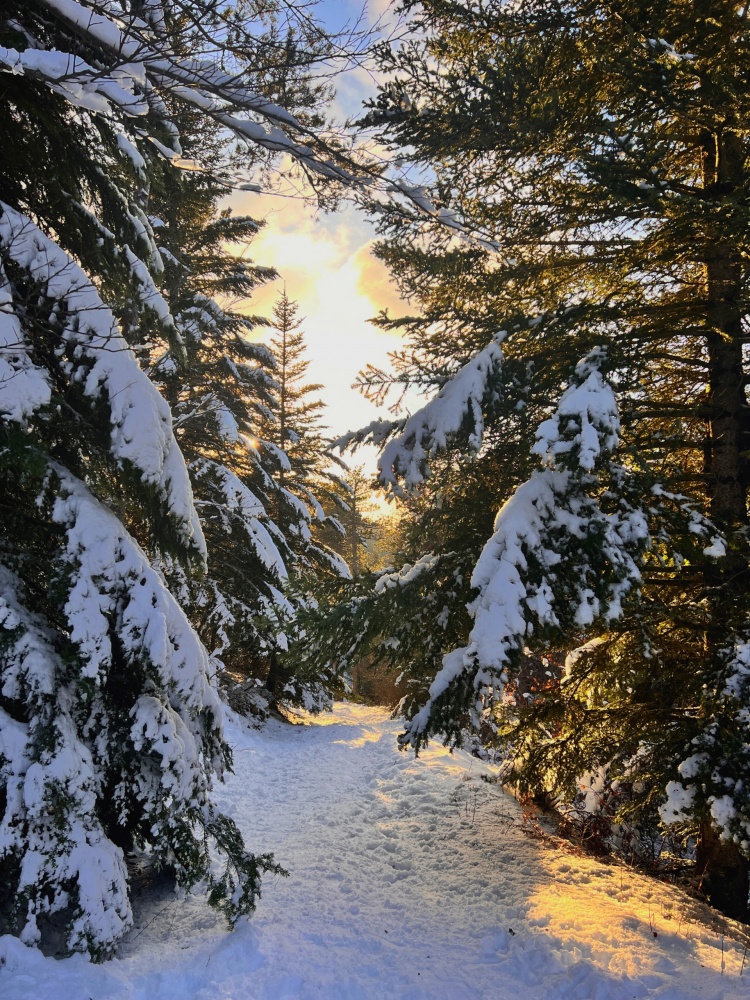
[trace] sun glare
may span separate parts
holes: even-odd
[[[267,196],[237,195],[231,203],[234,212],[267,219],[264,228],[248,249],[249,256],[259,264],[275,267],[281,277],[259,289],[247,308],[250,313],[269,316],[282,289],[299,304],[310,364],[309,381],[322,384],[321,397],[326,405],[325,421],[334,436],[368,423],[378,414],[376,408],[351,386],[366,362],[387,367],[388,353],[399,345],[398,337],[374,327],[369,321],[384,309],[395,315],[407,308],[390,279],[386,267],[372,254],[373,230],[353,206],[346,207],[334,216],[323,215],[292,201],[279,201]],[[374,451],[355,458],[374,471]],[[268,330],[259,327],[257,337],[261,341],[268,338]]]

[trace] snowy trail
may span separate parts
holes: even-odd
[[[526,836],[516,801],[479,777],[490,769],[466,754],[432,746],[419,758],[397,752],[394,738],[400,727],[378,709],[338,704],[335,711],[296,728],[273,722],[260,734],[235,721],[226,730],[235,751],[235,775],[218,792],[219,805],[238,821],[254,851],[272,851],[292,875],[268,881],[255,917],[230,935],[200,896],[154,895],[139,906],[137,925],[123,944],[118,960],[96,967],[79,957],[55,963],[8,937],[0,938],[0,989],[3,1000],[313,1000],[511,1000],[627,1000],[650,997],[666,1000],[730,1000],[750,997],[750,968],[742,969],[743,947],[727,937],[723,942],[719,932],[695,920],[695,906],[675,890]]]

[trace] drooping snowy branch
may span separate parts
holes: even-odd
[[[331,441],[331,449],[339,449],[342,453],[355,448],[361,444],[372,444],[380,448],[395,434],[402,430],[408,418],[404,417],[396,420],[376,419],[369,424],[355,431],[351,431]]]
[[[619,418],[615,394],[601,370],[603,355],[595,352],[577,366],[574,380],[562,396],[553,416],[540,425],[534,450],[543,464],[512,496],[497,514],[493,533],[474,568],[472,584],[479,594],[469,607],[474,621],[467,646],[448,653],[429,689],[429,699],[408,724],[403,739],[418,745],[426,732],[440,727],[440,700],[453,688],[460,686],[476,720],[486,706],[499,699],[522,650],[534,634],[544,637],[566,627],[583,634],[595,623],[615,620],[622,612],[624,599],[639,587],[641,558],[650,543],[646,512],[627,498],[627,490],[619,489],[619,502],[604,509],[604,484],[623,486],[628,471],[610,461],[619,441]]]
[[[407,586],[419,577],[422,573],[431,571],[437,565],[440,557],[431,553],[427,553],[418,559],[413,565],[405,564],[399,571],[383,573],[375,582],[374,591],[378,595],[388,589]]]
[[[168,114],[166,95],[213,119],[244,143],[286,156],[312,175],[344,185],[355,198],[365,198],[370,206],[410,211],[441,226],[457,238],[495,253],[501,246],[488,235],[471,231],[453,210],[440,206],[425,186],[408,182],[381,157],[340,135],[336,139],[306,126],[290,111],[248,88],[241,67],[232,72],[222,60],[185,56],[175,50],[165,29],[160,0],[138,5],[138,12],[121,0],[39,0],[51,16],[65,24],[74,37],[64,51],[46,50],[43,41],[22,51],[0,46],[0,72],[37,78],[76,107],[98,114],[119,113],[132,119],[137,134],[178,168],[192,170],[210,169],[198,162],[184,157],[178,133]],[[261,190],[255,182],[222,176],[223,181],[242,190]],[[145,121],[149,113],[158,117],[169,138],[152,133]],[[80,56],[78,40],[99,54],[93,65]],[[126,138],[121,148],[137,163],[143,154]]]
[[[169,407],[141,369],[121,333],[115,319],[82,268],[28,218],[0,202],[0,255],[20,267],[62,313],[64,321],[50,329],[50,337],[57,337],[68,361],[68,377],[91,401],[108,406],[111,426],[111,451],[117,462],[137,468],[143,482],[156,487],[180,525],[186,541],[205,554],[202,531],[193,504],[192,492],[184,461],[173,434]],[[0,381],[0,411],[28,421],[37,407],[48,404],[51,395],[43,387],[45,380],[41,370],[31,367],[32,348],[15,317],[5,310],[11,308],[9,286],[2,286],[3,308],[0,317],[4,337],[18,338],[18,352],[5,355],[5,363],[15,365],[15,376]]]
[[[68,565],[75,565],[74,582],[68,594],[65,610],[71,637],[87,666],[84,673],[99,684],[112,664],[111,618],[119,622],[121,651],[126,657],[146,660],[158,673],[160,686],[174,693],[175,704],[190,712],[210,709],[218,718],[221,714],[218,699],[208,681],[208,662],[203,648],[182,611],[136,542],[130,537],[118,518],[94,498],[85,485],[60,466],[51,465],[51,471],[59,482],[58,493],[52,512],[53,520],[66,530],[66,543],[62,558]]]
[[[39,78],[75,106],[94,112],[108,114],[116,107],[130,117],[146,116],[150,110],[144,95],[136,93],[136,84],[141,82],[138,74],[126,71],[116,71],[110,74],[105,74],[86,63],[80,56],[70,53],[51,50],[28,49],[23,52],[0,46],[0,72]]]
[[[327,153],[318,148],[322,143],[292,113],[247,88],[241,72],[229,73],[216,61],[179,55],[171,49],[166,34],[154,30],[154,20],[145,21],[126,8],[98,2],[80,3],[75,0],[43,0],[43,4],[52,15],[64,21],[83,41],[102,53],[112,66],[108,69],[94,68],[74,51],[23,50],[0,48],[0,72],[34,75],[75,105],[101,114],[111,111],[113,105],[131,117],[141,117],[162,106],[160,95],[166,93],[207,115],[245,141],[272,151],[283,153],[320,176],[350,184],[357,183],[357,167],[354,161],[348,162],[331,147]],[[177,166],[187,166],[176,133],[168,147],[153,136],[154,145]]]
[[[430,457],[445,449],[461,435],[465,436],[469,449],[475,452],[481,448],[484,432],[484,417],[483,408],[496,390],[494,386],[502,360],[501,342],[505,336],[502,332],[454,375],[426,405],[406,420],[397,436],[387,443],[378,460],[379,480],[384,487],[396,493],[403,492],[398,480],[403,480],[407,489],[417,485],[424,479]],[[370,436],[388,433],[388,428],[378,425],[370,425]]]
[[[723,841],[737,843],[743,846],[750,843],[750,790],[745,779],[747,758],[750,753],[750,714],[747,707],[750,699],[750,629],[746,628],[743,633],[731,635],[723,644],[716,659],[714,677],[703,688],[702,730],[691,739],[685,758],[678,763],[676,780],[668,781],[666,788],[666,798],[659,810],[662,821],[666,824],[690,823],[695,815],[708,815]],[[726,737],[715,719],[720,712],[725,728],[730,734],[735,753],[727,754]]]
[[[51,387],[48,374],[34,363],[30,346],[26,340],[18,317],[14,314],[12,298],[6,274],[0,260],[0,414],[5,419],[24,426],[36,411],[49,404],[51,399]]]

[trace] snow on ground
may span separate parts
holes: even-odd
[[[433,745],[417,759],[395,748],[399,726],[378,709],[342,704],[335,711],[294,727],[272,722],[260,733],[234,719],[226,729],[235,751],[235,775],[217,791],[221,807],[239,822],[253,851],[273,851],[292,874],[267,881],[256,915],[230,934],[198,894],[179,899],[163,888],[135,900],[137,922],[114,961],[95,967],[79,956],[59,962],[45,957],[9,937],[0,938],[0,988],[4,1000],[401,1000],[623,1000],[651,997],[661,1000],[730,1000],[750,997],[750,961],[743,966],[743,946],[697,918],[696,905],[672,888],[527,835],[517,803],[497,786],[480,781],[491,769],[468,755]]]

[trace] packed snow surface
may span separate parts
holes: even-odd
[[[0,938],[0,980],[4,1000],[283,1000],[395,1000],[626,1000],[649,997],[671,1000],[729,1000],[750,994],[750,969],[729,926],[705,919],[706,912],[676,890],[620,867],[585,857],[550,838],[531,836],[517,803],[497,786],[481,780],[493,770],[461,751],[451,754],[434,743],[418,758],[395,749],[399,725],[380,710],[341,703],[334,711],[295,726],[272,722],[260,733],[231,718],[226,731],[235,753],[235,774],[217,793],[220,807],[236,819],[254,851],[273,851],[292,874],[267,883],[255,917],[230,934],[198,894],[178,899],[167,889],[152,888],[134,900],[136,923],[114,961],[96,967],[80,956],[57,962],[9,937]]]

